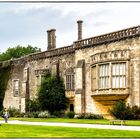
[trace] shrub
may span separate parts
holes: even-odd
[[[120,101],[116,102],[116,103],[112,108],[110,111],[112,115],[113,114],[117,119],[124,119],[129,120],[136,119],[140,119],[140,107],[136,106],[130,107],[128,104],[126,107],[125,102],[121,101]]]
[[[48,111],[43,111],[45,112],[40,112],[38,115],[39,118],[48,118],[48,114],[49,116]]]
[[[32,99],[34,100],[29,100],[28,103],[28,107],[30,112],[36,112],[40,110],[40,104],[38,100],[39,99]]]
[[[83,113],[79,115],[76,117],[79,119],[84,119],[85,118],[85,114]]]
[[[19,109],[17,109],[13,107],[9,107],[7,111],[8,111],[10,117],[20,117],[20,113]]]
[[[126,112],[126,108],[125,101],[124,103],[121,99],[120,101],[116,102],[112,109],[110,110],[111,114],[113,114],[116,118],[121,119],[125,119]]]
[[[134,119],[140,119],[140,107],[136,106],[133,106],[131,110],[132,110],[133,118]]]
[[[70,118],[74,118],[75,114],[76,113],[71,111],[67,113],[67,117]]]
[[[100,115],[96,114],[93,114],[89,113],[91,114],[85,113],[81,114],[76,117],[79,119],[102,119],[104,118]]]
[[[60,118],[64,117],[65,113],[64,115],[64,111],[54,111],[52,115],[51,113],[51,116],[55,116],[59,118]]]

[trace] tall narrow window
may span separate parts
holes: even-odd
[[[74,70],[71,68],[70,68],[66,70],[66,90],[74,90],[75,86],[73,85],[75,85],[74,78]]]
[[[112,88],[125,88],[126,86],[126,63],[114,63],[116,64],[112,64]]]
[[[18,96],[19,94],[19,80],[13,80],[13,90],[14,96]]]
[[[110,82],[109,78],[110,80],[109,71],[109,64],[104,64],[100,65],[99,69],[100,67],[99,76],[99,85],[100,89],[108,89],[109,87]]]
[[[96,66],[95,66],[93,67],[92,68],[92,90],[96,90],[97,86],[96,88]]]

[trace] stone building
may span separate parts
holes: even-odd
[[[69,110],[74,111],[78,114],[79,113],[90,113],[101,114],[106,117],[109,115],[108,109],[118,100],[123,100],[131,106],[136,105],[140,106],[140,26],[134,27],[89,38],[82,39],[82,21],[77,21],[78,27],[78,40],[73,42],[72,45],[67,46],[59,48],[56,48],[56,42],[55,29],[48,30],[48,46],[47,51],[31,54],[27,56],[17,59],[11,60],[10,63],[12,64],[11,77],[8,83],[7,88],[4,99],[3,105],[7,108],[11,106],[17,108],[21,110],[21,112],[25,112],[25,99],[28,98],[32,99],[36,97],[37,92],[43,76],[46,72],[51,72],[53,76],[56,72],[57,68],[59,68],[60,76],[64,79],[65,87],[65,93],[69,101]]]

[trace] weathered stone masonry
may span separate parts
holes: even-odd
[[[55,75],[58,65],[59,67],[59,71],[64,80],[66,88],[66,95],[69,99],[69,103],[70,105],[68,110],[73,110],[77,113],[90,113],[101,114],[106,117],[109,113],[108,114],[108,109],[117,101],[121,99],[125,101],[131,105],[136,105],[140,106],[140,26],[130,28],[98,36],[85,39],[82,39],[82,21],[78,21],[78,41],[74,41],[72,45],[60,48],[56,48],[55,38],[55,29],[49,30],[47,31],[48,35],[48,50],[43,52],[37,53],[32,54],[19,59],[11,60],[12,65],[11,78],[8,83],[3,104],[7,108],[11,106],[18,108],[23,112],[25,111],[25,103],[27,98],[31,99],[36,98],[37,91],[39,86],[41,82],[41,78],[46,72],[50,72]],[[5,62],[0,65],[4,65]]]

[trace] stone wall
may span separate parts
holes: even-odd
[[[130,28],[130,29],[113,33],[107,34],[105,35],[78,41],[73,43],[73,45],[62,48],[54,49],[39,53],[32,54],[23,58],[18,59],[13,61],[13,68],[11,72],[11,79],[9,80],[4,100],[4,106],[7,108],[11,106],[18,108],[23,112],[25,111],[25,99],[28,98],[32,99],[37,97],[38,85],[38,80],[45,72],[50,71],[54,75],[57,70],[58,65],[59,67],[59,72],[60,76],[64,79],[64,83],[66,83],[66,69],[70,68],[74,68],[75,80],[75,91],[66,91],[66,95],[69,99],[70,103],[74,104],[74,111],[77,113],[87,113],[104,114],[104,115],[108,114],[108,109],[114,104],[113,100],[123,99],[131,105],[136,105],[140,106],[140,46],[139,27]],[[91,82],[91,70],[93,65],[97,65],[101,63],[107,62],[110,63],[114,61],[126,61],[126,88],[122,90],[123,89],[111,90],[113,89],[105,90],[100,90],[92,91]],[[14,79],[19,79],[20,83],[20,93],[18,97],[13,97],[13,89],[12,80]]]

